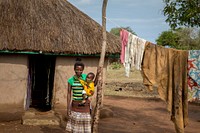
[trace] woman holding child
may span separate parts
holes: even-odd
[[[75,75],[69,78],[68,81],[68,86],[67,103],[68,107],[67,108],[67,115],[69,119],[68,120],[66,128],[67,131],[75,133],[91,133],[91,116],[90,111],[91,107],[89,98],[84,99],[85,97],[84,85],[82,84],[81,84],[80,80],[87,81],[87,75],[83,73],[84,68],[84,64],[81,62],[79,61],[75,63],[74,66]],[[97,75],[95,78],[95,84],[97,80]],[[87,97],[89,97],[88,95]],[[97,74],[98,76],[98,73]]]

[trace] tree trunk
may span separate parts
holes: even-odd
[[[100,109],[102,102],[103,83],[103,70],[104,63],[106,51],[106,42],[107,38],[106,33],[106,11],[107,1],[109,0],[105,0],[103,1],[102,12],[102,31],[103,39],[102,46],[102,50],[99,62],[99,67],[103,69],[101,69],[99,70],[101,70],[98,78],[97,91],[96,106],[94,111],[94,115],[92,125],[92,132],[94,133],[98,133],[98,126],[100,113]]]

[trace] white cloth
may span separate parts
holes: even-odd
[[[131,58],[134,58],[135,56],[135,61],[130,64],[136,67],[135,68],[138,70],[141,70],[141,65],[143,58],[144,51],[145,47],[146,40],[139,38],[137,38],[136,45],[135,53],[133,53],[133,56],[131,53]]]
[[[86,91],[84,90],[83,89],[82,94],[86,94]]]
[[[130,71],[131,68],[134,67],[138,70],[141,70],[141,65],[143,57],[145,46],[146,40],[140,38],[130,33],[129,32],[128,41],[128,42],[125,48],[125,64],[124,62],[125,70],[125,74],[128,78],[129,77]]]
[[[125,74],[128,78],[129,77],[130,69],[130,64],[131,66],[130,61],[130,41],[129,36],[130,38],[131,33],[128,33],[128,41],[126,46],[125,47],[125,53],[124,60]]]

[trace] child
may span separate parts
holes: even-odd
[[[94,93],[94,83],[93,79],[95,78],[95,74],[91,72],[87,74],[86,81],[85,81],[81,79],[79,79],[80,82],[84,88],[83,92],[82,90],[83,100],[82,101],[79,105],[83,106],[86,102],[86,101],[88,98],[89,97],[93,95]]]

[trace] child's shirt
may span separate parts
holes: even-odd
[[[94,94],[94,90],[95,86],[94,88],[94,82],[93,81],[89,82],[87,82],[81,79],[79,79],[80,82],[84,88],[85,91],[87,96],[92,96]]]

